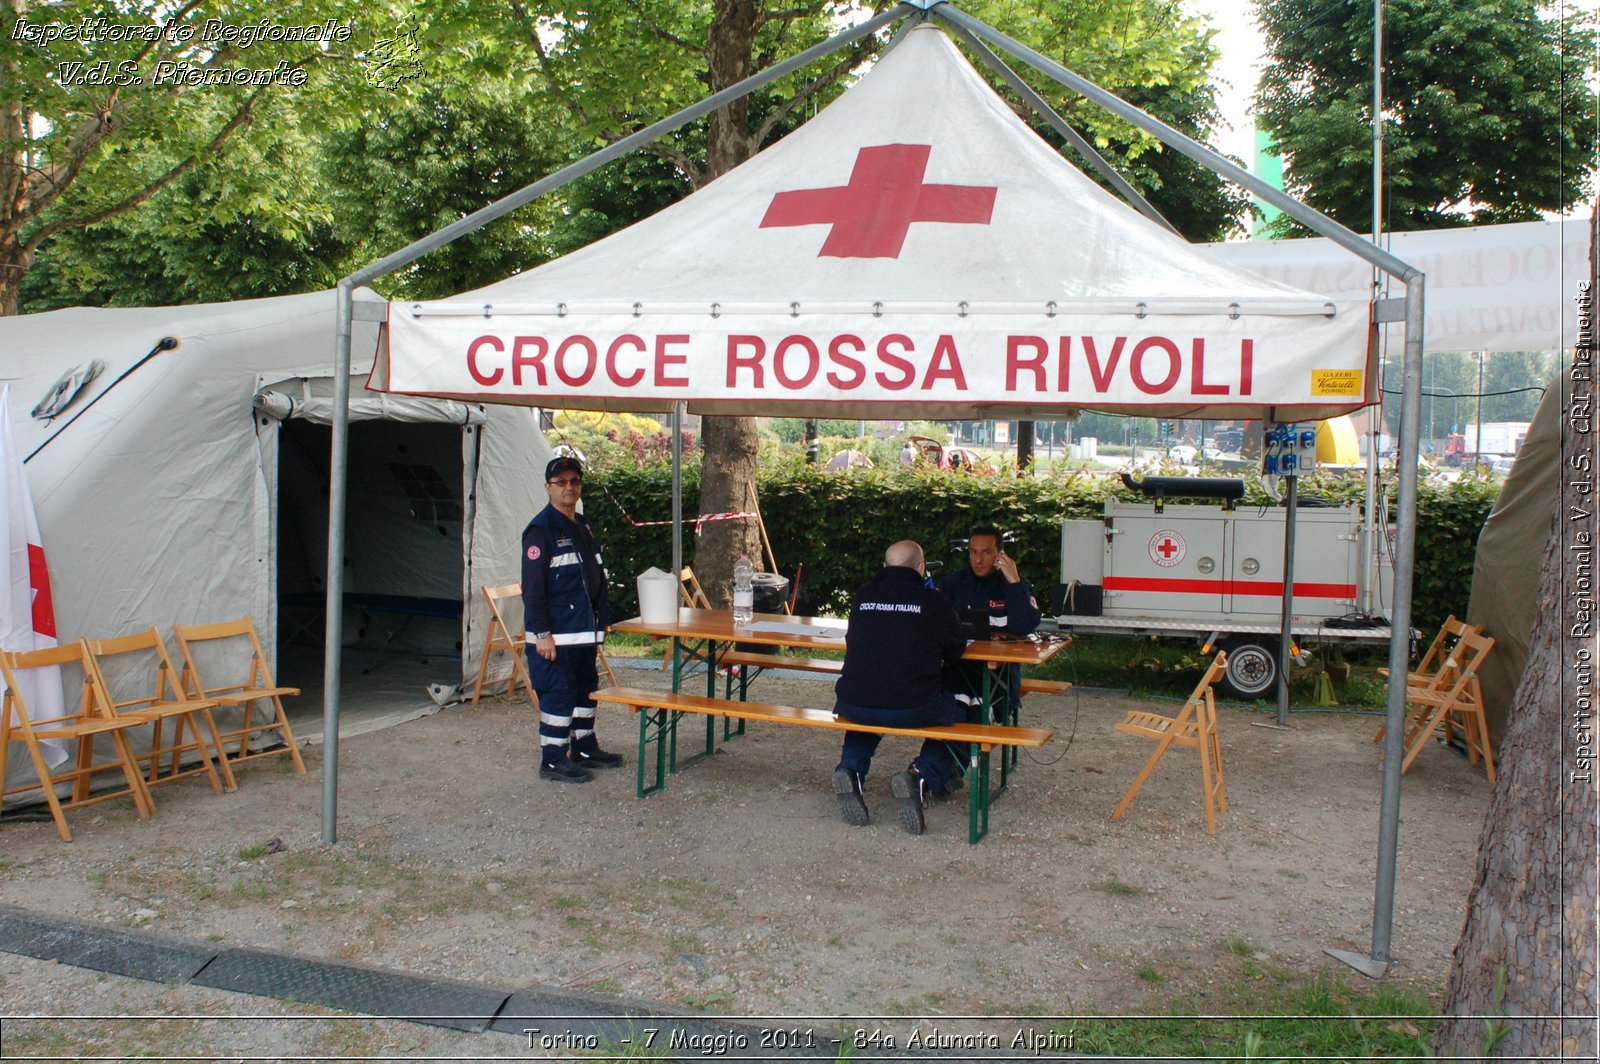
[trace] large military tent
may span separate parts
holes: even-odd
[[[333,293],[320,293],[231,303],[167,308],[77,309],[0,319],[0,378],[10,383],[15,434],[40,519],[61,641],[253,615],[268,651],[279,659],[279,679],[316,693],[321,685],[332,379]],[[517,579],[521,528],[543,499],[539,473],[551,453],[531,410],[360,393],[351,403],[349,532],[344,553],[346,647],[384,646],[386,659],[428,659],[411,690],[420,695],[424,679],[452,687],[475,674],[487,610],[476,588]],[[358,322],[352,376],[364,377],[376,342],[376,325]],[[32,771],[14,764],[13,784]],[[347,691],[363,682],[357,673],[346,678]]]

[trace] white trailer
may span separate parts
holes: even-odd
[[[1465,443],[1477,453],[1513,456],[1518,452],[1525,441],[1530,428],[1530,422],[1497,422],[1466,425],[1462,433]]]
[[[1277,507],[1240,507],[1179,503],[1133,503],[1108,498],[1102,519],[1062,521],[1060,628],[1073,633],[1192,637],[1230,652],[1223,688],[1247,700],[1268,697],[1278,684],[1283,598],[1285,509]],[[1291,632],[1300,648],[1320,643],[1387,644],[1391,632],[1386,619],[1393,581],[1387,542],[1366,545],[1359,506],[1307,506],[1303,500],[1297,510]],[[1372,596],[1362,586],[1362,551],[1374,550]]]

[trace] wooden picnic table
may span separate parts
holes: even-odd
[[[664,698],[671,706],[651,706],[641,692],[627,691],[607,700],[621,703],[641,712],[636,791],[641,798],[664,787],[666,774],[677,772],[677,721],[687,712],[706,716],[706,748],[683,762],[683,768],[716,752],[716,719],[722,717],[724,742],[743,735],[748,719],[838,728],[828,713],[748,702],[750,669],[788,668],[834,674],[842,663],[839,658],[784,657],[774,653],[733,650],[734,644],[816,652],[843,652],[848,621],[840,618],[755,614],[748,625],[734,625],[732,611],[680,607],[673,622],[648,622],[636,617],[612,626],[612,630],[672,639],[672,694],[680,697],[689,662],[706,662],[706,697]],[[967,644],[963,659],[987,662],[981,691],[983,743],[966,736],[951,738],[970,745],[969,840],[975,843],[987,832],[989,801],[1006,790],[1020,745],[1040,745],[1049,738],[1049,730],[995,724],[997,706],[1004,720],[1008,696],[1005,665],[1042,665],[1066,646],[1066,640],[1025,638],[972,641]],[[739,699],[732,699],[732,671],[728,672],[726,697],[716,697],[717,667],[740,670]],[[989,752],[997,744],[1002,749],[1000,783],[991,795],[989,783]],[[647,781],[648,749],[655,742],[655,781]],[[1060,692],[1070,685],[1045,682],[1033,689]]]

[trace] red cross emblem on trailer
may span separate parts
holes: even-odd
[[[1181,534],[1175,530],[1164,529],[1156,532],[1151,538],[1148,545],[1148,552],[1151,559],[1156,565],[1166,569],[1180,564],[1186,555],[1186,542]]]
[[[931,151],[931,145],[892,144],[860,148],[848,185],[780,192],[775,195],[759,226],[763,228],[828,224],[831,230],[817,257],[864,258],[898,258],[911,224],[920,223],[990,224],[997,187],[922,183]]]

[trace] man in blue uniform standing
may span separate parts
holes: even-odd
[[[590,769],[620,766],[624,758],[601,749],[594,734],[597,647],[602,643],[610,617],[602,553],[591,521],[577,510],[582,491],[582,466],[575,458],[558,457],[546,464],[545,487],[551,502],[530,521],[523,534],[522,583],[529,674],[539,702],[540,778],[577,784],[592,779]]]
[[[881,572],[857,592],[850,612],[845,657],[836,689],[835,716],[862,724],[903,727],[953,723],[962,718],[962,708],[943,687],[943,666],[957,660],[965,649],[959,619],[943,595],[926,585],[923,550],[916,542],[907,540],[889,546]],[[907,770],[891,777],[891,792],[901,800],[901,826],[914,836],[923,833],[925,799],[945,782],[950,758],[943,744],[929,740]],[[832,783],[840,814],[847,824],[864,827],[869,821],[862,787],[882,734],[848,731]]]
[[[1036,631],[1042,617],[1029,582],[1021,578],[1015,561],[1004,552],[1002,534],[996,526],[986,524],[973,527],[968,536],[969,567],[947,575],[939,587],[961,618],[973,613],[986,615],[991,637],[1024,637]],[[980,717],[984,662],[956,662],[947,675],[947,685],[966,707],[966,720],[976,723]],[[1020,666],[1006,666],[1010,717],[1014,718],[1019,701]],[[950,774],[950,780],[958,789],[961,779],[958,764]]]

